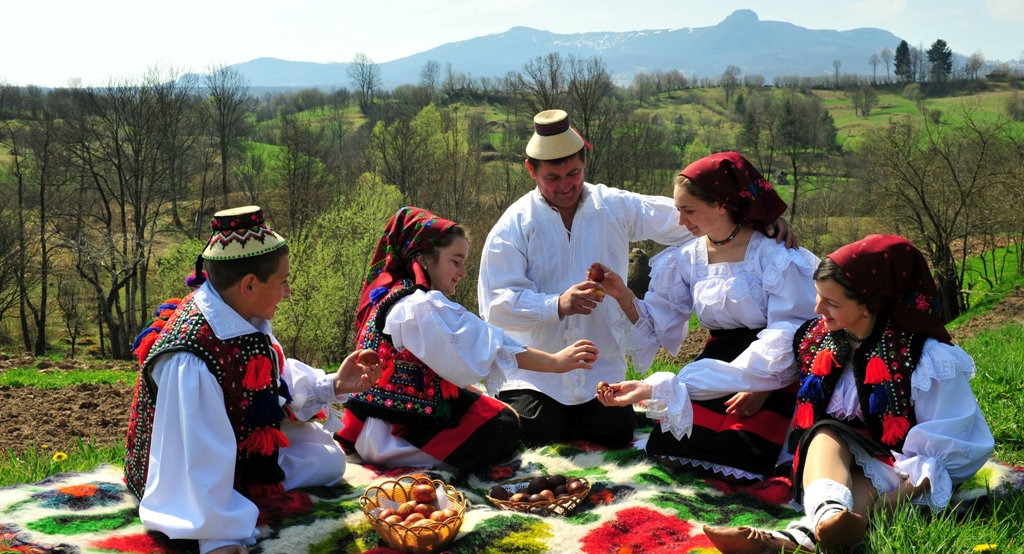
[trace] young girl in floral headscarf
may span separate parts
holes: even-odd
[[[609,273],[603,281],[607,294],[615,298],[631,322],[629,344],[634,366],[646,371],[660,347],[676,354],[687,336],[690,319],[694,312],[711,337],[697,358],[676,372],[658,372],[643,380],[614,383],[596,396],[602,403],[616,407],[647,400],[647,416],[658,421],[643,447],[647,453],[671,464],[706,470],[731,479],[756,480],[773,474],[783,448],[794,403],[797,375],[790,347],[795,329],[813,313],[812,273],[819,260],[804,248],[787,248],[760,232],[777,219],[787,207],[774,189],[746,158],[735,152],[722,152],[698,160],[687,166],[674,181],[674,197],[680,224],[698,238],[682,246],[666,250],[651,260],[651,286],[643,299],[637,299],[617,275]]]
[[[499,377],[503,370],[517,368],[556,373],[589,368],[599,352],[591,341],[581,340],[554,354],[523,346],[450,299],[459,281],[467,275],[468,240],[462,227],[419,208],[403,207],[390,219],[374,253],[358,306],[358,346],[378,352],[383,373],[379,381],[369,391],[352,396],[346,404],[340,439],[352,446],[365,462],[391,466],[433,467],[443,464],[458,469],[471,469],[507,458],[519,447],[520,428],[517,414],[504,403],[475,391],[475,383]]]
[[[709,538],[724,553],[793,551],[799,548],[814,551],[816,544],[825,550],[846,549],[857,545],[865,539],[869,515],[875,508],[890,508],[902,499],[940,509],[948,505],[954,486],[975,474],[993,451],[994,441],[968,382],[975,370],[972,358],[952,342],[937,309],[936,288],[923,255],[905,238],[892,235],[871,235],[838,249],[823,260],[814,275],[819,317],[806,322],[797,333],[794,348],[802,377],[791,440],[797,444],[794,468],[794,498],[802,501],[806,515],[781,532],[741,528],[704,528]]]

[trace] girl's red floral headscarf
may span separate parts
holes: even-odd
[[[430,287],[429,277],[424,270],[415,260],[416,255],[430,252],[441,237],[457,223],[438,217],[426,210],[408,205],[397,211],[389,220],[373,254],[369,270],[364,282],[357,312],[357,329],[362,329],[375,301],[388,291],[393,284],[402,279],[409,279],[426,288]]]
[[[888,311],[896,327],[910,332],[923,333],[942,342],[951,343],[952,339],[945,328],[940,309],[936,286],[924,256],[912,243],[902,236],[874,234],[840,248],[828,255],[840,268],[870,312],[875,313],[884,309]]]
[[[744,157],[739,153],[729,151],[707,156],[688,165],[679,174],[687,178],[699,188],[732,211],[738,212],[741,216],[741,223],[759,229],[763,229],[773,224],[787,209],[787,205],[760,172]]]

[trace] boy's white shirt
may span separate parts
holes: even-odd
[[[223,391],[203,361],[192,353],[178,352],[163,356],[154,363],[153,377],[158,389],[146,489],[138,509],[145,528],[161,531],[172,539],[199,539],[201,554],[223,546],[255,543],[258,509],[252,502],[232,488],[237,447],[234,433],[224,408]],[[292,359],[286,359],[282,377],[293,397],[290,408],[298,419],[282,421],[282,429],[292,444],[279,450],[279,462],[286,475],[284,485],[286,490],[306,486],[333,484],[340,480],[345,470],[345,454],[329,433],[318,422],[306,422],[331,402],[343,401],[348,395],[334,396],[333,379],[323,371]],[[255,332],[265,333],[276,344],[269,321],[261,319],[246,320],[226,304],[208,281],[195,292],[195,300],[218,338],[228,339]]]

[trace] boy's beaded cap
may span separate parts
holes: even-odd
[[[252,257],[268,253],[286,244],[286,240],[274,231],[265,223],[263,210],[257,206],[245,206],[223,210],[215,213],[210,223],[213,233],[202,254],[202,258],[210,260],[231,260]]]

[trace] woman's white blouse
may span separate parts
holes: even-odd
[[[648,417],[661,420],[662,427],[679,439],[689,435],[692,427],[692,400],[712,399],[740,391],[766,391],[775,390],[795,382],[798,377],[792,350],[793,335],[800,324],[814,316],[815,293],[812,276],[819,259],[803,248],[789,249],[760,233],[753,233],[743,261],[708,264],[707,242],[701,238],[678,248],[668,249],[652,259],[651,285],[643,300],[635,301],[640,315],[629,335],[630,352],[635,367],[642,372],[649,368],[659,347],[676,356],[687,335],[690,318],[695,312],[701,325],[709,329],[763,329],[753,343],[733,361],[704,359],[689,363],[675,375],[665,372],[653,374],[644,381],[654,386],[652,397],[648,404]]]

